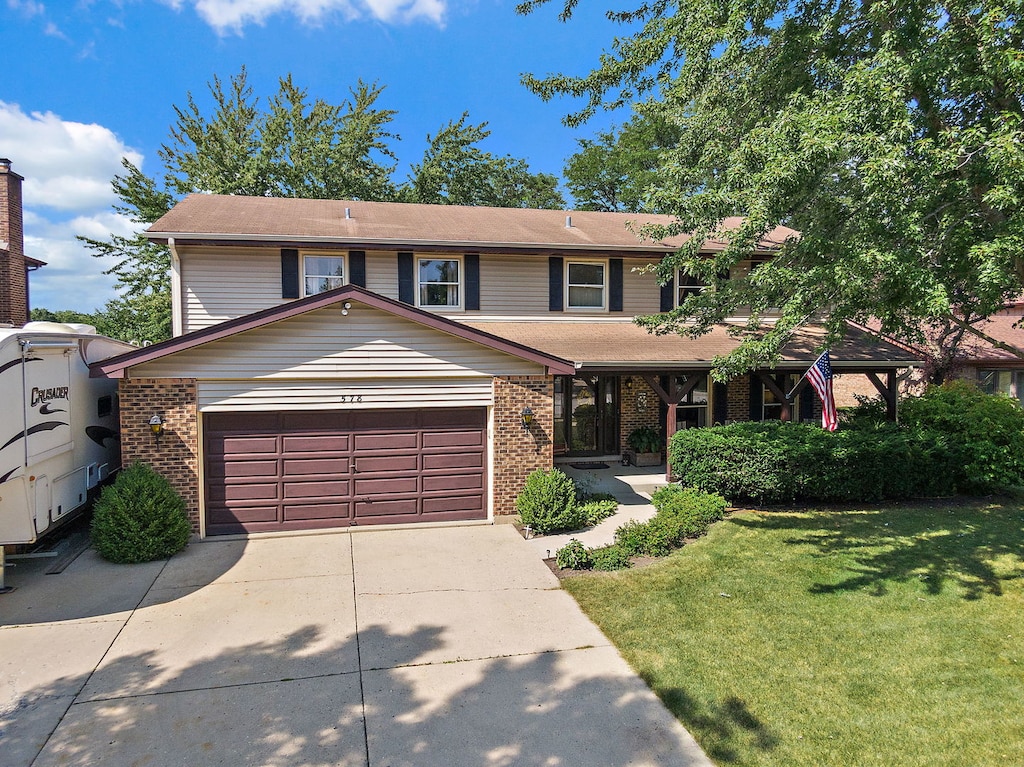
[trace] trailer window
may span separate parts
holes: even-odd
[[[110,415],[113,410],[113,405],[112,396],[106,395],[107,396],[100,397],[97,402],[97,417],[101,418]]]

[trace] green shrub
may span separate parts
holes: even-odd
[[[614,544],[608,546],[592,549],[589,552],[592,570],[609,571],[631,568],[632,564],[629,555],[620,547]]]
[[[632,430],[627,437],[627,443],[630,448],[638,453],[659,453],[662,449],[664,442],[660,431],[651,427],[643,426]]]
[[[575,486],[570,478],[558,469],[547,471],[537,469],[528,476],[523,490],[516,499],[516,507],[522,522],[540,535],[554,532],[579,529],[586,526],[586,514],[577,503]]]
[[[566,545],[556,551],[556,563],[558,567],[562,569],[582,570],[591,568],[591,553],[578,539],[571,539]]]
[[[627,556],[638,556],[644,554],[646,550],[646,537],[648,533],[647,523],[631,520],[616,529],[614,536],[615,545],[619,547]]]
[[[964,490],[985,492],[1003,487],[1024,485],[1024,409],[1017,400],[1003,396],[986,394],[971,382],[954,381],[931,387],[921,396],[907,399],[901,403],[901,421],[909,427],[940,433],[955,447],[961,468],[960,484]]]
[[[136,463],[121,471],[113,484],[106,487],[95,504],[91,528],[92,545],[103,558],[116,563],[135,563],[167,558],[184,548],[190,537],[191,529],[182,499],[164,477],[145,464]]]
[[[585,516],[587,526],[593,526],[614,515],[618,508],[618,502],[613,498],[608,499],[591,497],[580,503],[580,508]]]
[[[760,503],[783,503],[798,500],[842,501],[870,501],[950,494],[957,488],[959,451],[948,436],[933,429],[905,428],[889,422],[877,423],[866,417],[853,426],[831,434],[811,424],[779,422],[749,422],[717,427],[679,431],[671,440],[670,450],[673,468],[683,484],[731,499]]]

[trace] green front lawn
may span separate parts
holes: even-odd
[[[839,511],[740,512],[713,526],[708,536],[643,569],[569,578],[562,583],[719,765],[826,765],[836,767],[1024,764],[1024,507],[1019,503],[953,503]]]

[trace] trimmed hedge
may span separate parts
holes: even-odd
[[[523,524],[530,526],[533,531],[540,534],[579,529],[587,525],[587,511],[577,503],[577,494],[575,485],[569,477],[558,469],[547,471],[537,469],[529,475],[522,491],[516,499],[516,507]]]
[[[758,503],[782,503],[800,500],[837,501],[871,501],[951,494],[956,491],[961,470],[961,451],[947,435],[930,429],[909,429],[890,423],[878,424],[868,423],[830,433],[812,424],[777,422],[750,422],[676,432],[670,444],[672,467],[681,483],[709,492],[718,493],[732,501],[752,501]]]

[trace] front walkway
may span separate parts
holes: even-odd
[[[22,561],[7,574],[16,591],[0,598],[0,739],[5,767],[73,765],[235,765],[407,767],[542,765],[593,767],[712,765],[692,739],[630,668],[510,525],[383,530],[195,543],[168,561],[132,566],[109,565],[88,551],[60,575],[43,575],[45,566]]]
[[[652,467],[623,466],[616,462],[603,461],[609,468],[595,469],[574,468],[570,463],[557,463],[555,467],[565,472],[583,491],[593,493],[602,492],[612,494],[620,504],[616,514],[594,527],[570,533],[531,537],[527,542],[543,559],[555,556],[556,551],[574,538],[591,548],[601,547],[613,543],[615,530],[630,520],[646,521],[655,515],[655,510],[650,502],[651,494],[657,489],[666,485],[664,465]],[[577,463],[586,463],[585,459],[580,459]]]

